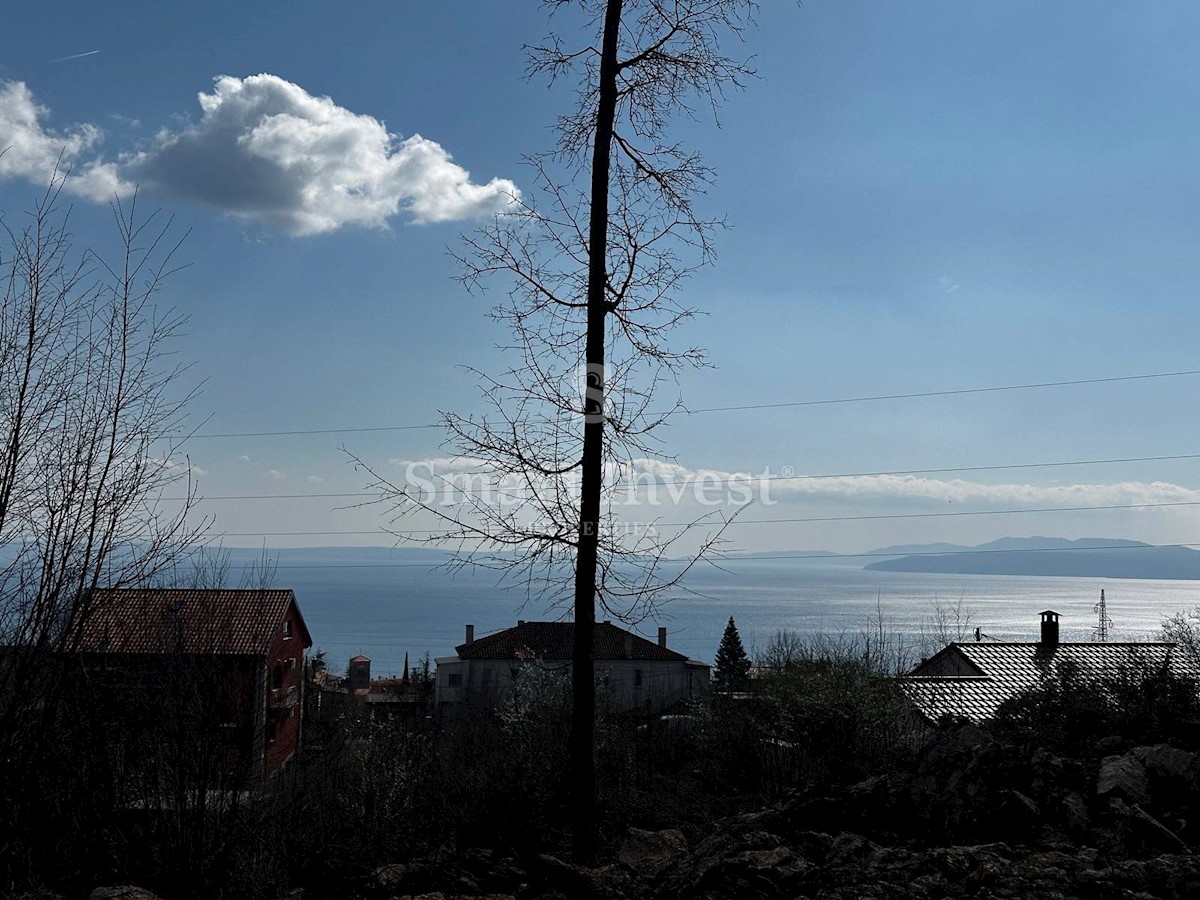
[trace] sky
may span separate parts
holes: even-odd
[[[718,172],[701,209],[728,219],[715,264],[687,284],[684,300],[705,312],[681,331],[679,341],[707,348],[714,367],[682,375],[678,392],[691,409],[724,409],[677,418],[663,434],[663,458],[642,464],[646,477],[769,475],[727,536],[734,550],[824,549],[851,553],[891,544],[939,541],[974,544],[1009,534],[1131,538],[1156,543],[1200,543],[1200,499],[1200,458],[1026,467],[1022,465],[1200,454],[1199,375],[791,407],[778,404],[1200,371],[1198,118],[1200,9],[1191,3],[882,3],[767,0],[738,53],[753,57],[759,77],[721,107],[719,127],[702,115],[671,130]],[[432,423],[441,410],[480,411],[479,386],[462,366],[500,371],[505,333],[486,313],[501,292],[470,294],[455,279],[460,236],[537,187],[523,158],[552,148],[554,119],[571,105],[570,86],[526,79],[523,47],[548,33],[545,10],[536,2],[215,3],[22,4],[7,11],[0,47],[0,209],[10,227],[21,222],[62,155],[76,245],[112,249],[110,198],[138,187],[142,209],[161,208],[188,237],[181,252],[189,267],[173,276],[160,298],[189,319],[176,350],[200,391],[190,410],[197,434],[186,446],[202,499],[197,507],[229,545],[305,546],[391,543],[378,507],[358,507],[368,477],[348,463],[352,453],[397,480],[415,463],[449,456],[436,429],[245,436],[248,432],[324,432]],[[628,512],[630,519],[675,521],[713,510],[730,513],[745,496],[690,490]],[[998,511],[1097,506],[1138,508],[1009,513]]]

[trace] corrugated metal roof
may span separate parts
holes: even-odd
[[[571,622],[525,622],[513,627],[456,647],[457,656],[464,659],[516,659],[529,657],[551,660],[567,660],[572,658],[575,625]],[[658,645],[654,642],[607,622],[596,623],[593,644],[593,657],[598,660],[633,659],[638,660],[687,661],[687,656]]]
[[[1083,678],[1100,678],[1131,667],[1156,668],[1165,665],[1178,675],[1200,680],[1200,668],[1190,656],[1177,650],[1174,643],[1064,643],[1050,645],[1034,642],[1020,643],[978,642],[952,644],[899,680],[899,684],[922,714],[935,721],[946,715],[955,715],[977,722],[993,717],[1004,701],[1032,688],[1063,671],[1065,666],[1074,666]],[[941,674],[954,670],[959,674]],[[960,674],[973,671],[979,674]]]
[[[94,592],[81,626],[72,626],[66,643],[70,649],[94,653],[184,653],[234,655],[263,655],[269,651],[295,598],[293,591],[283,589],[213,590],[158,589],[136,590],[103,589]],[[311,646],[311,639],[297,608],[300,630],[299,638],[304,647]]]

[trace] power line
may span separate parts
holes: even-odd
[[[431,429],[442,428],[442,424],[417,424],[411,425],[380,426],[324,429],[307,429],[252,432],[200,433],[190,435],[190,439],[262,437],[335,434],[348,433],[381,432]]]
[[[915,513],[875,514],[835,516],[755,519],[735,519],[727,523],[727,527],[766,524],[819,523],[846,521],[857,521],[1003,515],[1052,513],[1060,512],[1124,510],[1200,506],[1200,501],[1171,501],[1152,503],[1023,508],[1013,509]],[[222,532],[218,537],[293,537],[297,536],[422,535],[446,534],[450,528],[436,529],[291,531],[275,532]],[[642,523],[662,528],[693,526],[696,522],[649,522]],[[618,525],[638,521],[626,518],[612,520]]]
[[[895,400],[1013,391],[1057,387],[1179,377],[1200,375],[1200,370],[1184,371],[1098,378],[957,389],[842,398],[703,408],[686,411],[692,414],[733,411],[768,409]]]
[[[710,479],[700,476],[673,479],[635,480],[634,486],[644,485],[699,484],[710,486],[733,483],[747,485],[764,481],[775,482],[927,474],[940,474],[1131,463],[1191,460],[1200,459],[1200,454],[1177,454],[1171,455],[1073,460],[1011,464],[1003,464],[898,470],[792,475],[737,476],[719,479]],[[342,492],[330,493],[239,495],[220,495],[196,498],[201,501],[258,500],[329,498],[387,499],[389,495],[377,492]],[[496,492],[518,499],[522,497],[511,492],[528,488],[507,488]],[[445,492],[477,493],[452,485],[445,488]],[[165,497],[163,501],[179,502],[190,498],[178,497]]]
[[[1044,553],[1165,549],[1179,547],[1200,548],[1200,542],[1176,542],[1167,544],[1137,544],[1129,545],[1041,548],[991,549],[970,549],[951,551],[923,551],[908,553],[883,553],[876,551],[857,554],[786,554],[766,556],[716,556],[709,559],[727,565],[745,562],[764,562],[782,560],[802,559],[806,560],[827,559],[896,558],[914,556],[949,556],[969,554],[1020,553]],[[442,567],[453,561],[449,558],[439,562],[409,563],[332,563],[292,564],[280,563],[275,566],[276,570],[293,569],[418,568],[435,568]],[[231,569],[256,569],[257,564],[232,565]],[[479,568],[483,566],[467,562],[468,567]]]
[[[679,410],[680,415],[696,415],[720,412],[743,411],[900,400],[1014,391],[1183,377],[1200,375],[1200,370],[1182,371],[1017,384],[903,393],[779,402],[775,403],[736,405]],[[442,428],[442,424],[420,424],[314,429],[301,429],[251,432],[199,433],[191,435],[191,439],[207,439],[312,435],[379,432],[433,429]]]

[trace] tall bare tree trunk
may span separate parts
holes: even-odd
[[[597,779],[595,767],[595,625],[597,608],[624,622],[642,622],[672,590],[681,590],[690,567],[715,549],[732,517],[713,510],[690,523],[706,531],[688,562],[665,572],[657,563],[672,554],[684,534],[626,533],[616,526],[618,476],[606,478],[609,464],[633,475],[640,461],[662,454],[655,432],[680,405],[654,403],[656,388],[682,368],[705,365],[706,355],[694,345],[672,350],[665,336],[696,312],[679,298],[683,281],[714,258],[710,235],[723,221],[696,214],[691,201],[712,179],[701,158],[664,134],[676,113],[693,114],[692,100],[716,108],[728,88],[739,88],[754,69],[721,51],[721,39],[740,38],[757,5],[754,0],[544,0],[550,11],[574,9],[562,24],[581,32],[584,46],[553,31],[540,46],[529,46],[530,74],[581,76],[576,107],[557,119],[558,150],[530,157],[542,203],[514,194],[511,209],[465,238],[461,280],[470,288],[499,275],[510,287],[492,314],[511,329],[519,361],[498,378],[478,373],[489,416],[442,415],[459,457],[481,467],[487,490],[462,489],[460,505],[411,468],[400,485],[353,456],[394,510],[426,513],[444,526],[415,539],[396,531],[397,539],[457,548],[454,563],[521,572],[532,602],[574,597],[573,708],[565,771],[574,856],[583,863],[594,860],[597,840]],[[518,479],[520,494],[496,493],[508,478]],[[581,359],[587,370],[582,404],[576,387]]]
[[[587,316],[585,415],[581,473],[581,500],[575,580],[573,665],[572,670],[573,705],[568,760],[572,792],[574,856],[579,863],[594,861],[596,829],[596,783],[594,753],[595,684],[593,650],[598,545],[603,475],[605,388],[605,339],[607,311],[607,254],[611,150],[617,99],[617,47],[623,0],[608,0],[605,15],[591,171]]]

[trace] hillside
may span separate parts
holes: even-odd
[[[958,574],[1102,577],[1113,578],[1191,580],[1200,579],[1200,552],[1183,546],[1155,546],[1135,541],[1095,538],[1072,540],[1044,537],[1004,538],[984,544],[947,552],[924,552],[870,563],[863,568],[878,571]]]

